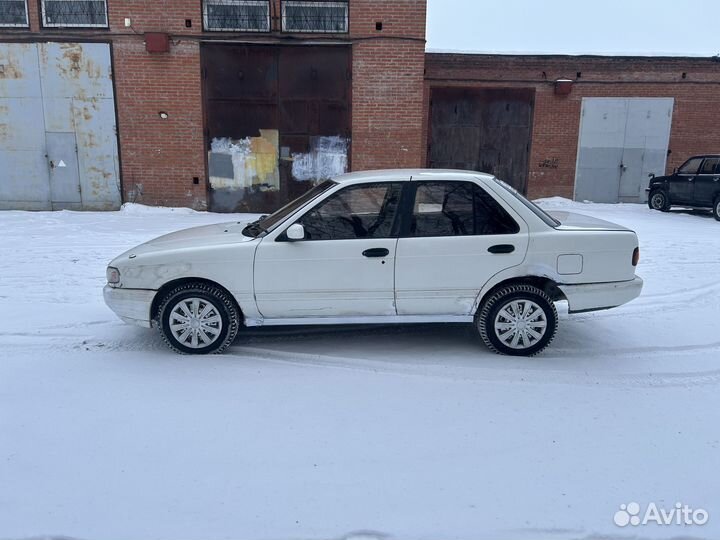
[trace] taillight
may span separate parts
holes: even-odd
[[[639,247],[636,247],[633,252],[632,259],[632,264],[634,267],[638,265],[640,258],[640,252]]]

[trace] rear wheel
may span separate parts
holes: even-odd
[[[161,302],[158,312],[158,326],[166,344],[176,352],[184,354],[202,354],[219,353],[226,349],[234,340],[238,332],[240,321],[240,313],[232,297],[220,287],[202,282],[182,284],[168,292]]]
[[[651,191],[648,201],[648,205],[650,209],[655,210],[661,211],[665,212],[669,210],[670,206],[667,196],[663,191],[659,190]]]
[[[720,221],[720,196],[718,196],[715,201],[713,207],[713,216],[714,216],[716,220]]]
[[[476,317],[475,324],[480,335],[487,347],[497,353],[516,356],[532,356],[539,353],[549,345],[556,333],[558,316],[553,302],[545,292],[532,285],[519,284],[504,287],[492,294],[483,304]]]

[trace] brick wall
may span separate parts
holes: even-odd
[[[667,167],[668,171],[682,163],[691,154],[720,152],[720,123],[716,112],[720,109],[720,62],[713,59],[691,58],[631,58],[543,56],[496,56],[428,53],[426,57],[425,108],[422,137],[427,141],[429,95],[433,87],[519,87],[535,89],[535,103],[528,183],[528,193],[532,198],[556,195],[572,198],[573,194],[580,122],[581,102],[583,97],[673,97],[675,101]],[[554,81],[560,77],[575,80],[570,96],[559,96],[554,94]],[[557,169],[539,167],[542,160],[557,158]]]
[[[393,2],[382,0],[350,0],[350,30],[353,43],[352,170],[403,167],[420,167],[424,161],[422,129],[423,109],[423,86],[426,4],[425,0],[397,0]],[[382,23],[382,31],[375,29],[378,22]]]

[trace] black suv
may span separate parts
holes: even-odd
[[[679,168],[674,171],[672,175],[652,178],[650,182],[648,204],[651,209],[667,211],[674,205],[688,207],[711,208],[715,219],[720,220],[720,155],[703,155],[691,157]]]

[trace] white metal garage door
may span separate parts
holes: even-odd
[[[109,44],[96,43],[0,43],[0,209],[26,209],[35,210],[58,209],[114,209],[119,207],[121,199],[119,182],[116,126]]]
[[[674,102],[673,98],[583,98],[575,186],[575,199],[599,202],[644,202],[650,174],[663,175],[665,169]]]

